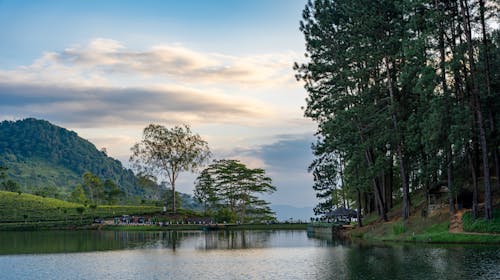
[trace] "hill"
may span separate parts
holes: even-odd
[[[102,178],[110,179],[117,183],[127,195],[144,195],[144,189],[139,186],[138,180],[132,171],[124,168],[119,161],[107,156],[104,152],[99,151],[92,143],[79,137],[76,133],[52,124],[46,121],[30,118],[18,121],[4,121],[0,123],[0,165],[8,167],[7,175],[19,183],[23,191],[35,190],[45,187],[54,187],[65,194],[81,181],[82,174],[87,171],[97,175]]]
[[[52,124],[48,121],[29,118],[24,120],[14,121],[6,121],[0,122],[0,166],[8,167],[7,177],[19,183],[22,191],[30,193],[61,198],[66,198],[76,185],[82,183],[82,175],[88,171],[103,179],[109,179],[115,182],[126,195],[128,202],[138,203],[142,200],[158,200],[161,195],[156,184],[152,182],[145,182],[143,179],[139,180],[131,170],[123,167],[121,162],[106,155],[105,151],[100,151],[90,142],[80,137],[74,132]],[[199,205],[190,195],[180,193],[181,206],[190,209],[198,209]],[[53,196],[56,192],[59,196]]]

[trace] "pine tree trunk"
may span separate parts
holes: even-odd
[[[499,189],[500,184],[499,180],[500,176],[500,163],[498,147],[497,133],[495,119],[496,121],[495,110],[492,106],[492,102],[488,102],[488,119],[490,126],[490,130],[492,142],[492,152],[494,161],[495,173],[496,177],[495,184],[495,188]],[[482,39],[484,50],[483,49],[485,68],[485,72],[487,95],[488,97],[492,97],[491,88],[491,73],[490,69],[489,48],[486,30],[485,17],[485,6],[483,0],[479,0],[480,12],[480,17],[482,33]]]
[[[449,199],[449,211],[451,215],[455,215],[455,206],[453,198],[452,176],[453,163],[452,162],[452,153],[450,145],[448,144],[449,146],[447,148],[448,152],[447,159],[447,180]]]
[[[469,63],[472,72],[470,73],[473,84],[473,90],[474,110],[477,117],[477,124],[479,132],[479,139],[481,147],[483,167],[485,202],[485,219],[490,220],[492,219],[492,203],[490,179],[490,174],[488,156],[488,148],[486,138],[486,134],[484,126],[483,116],[481,108],[479,87],[476,75],[476,66],[474,58],[474,52],[472,42],[470,25],[468,7],[466,1],[462,0],[460,1],[461,7],[461,11],[468,49]]]
[[[385,204],[384,203],[381,190],[379,178],[375,175],[373,179],[374,188],[374,192],[377,206],[379,207],[379,215],[384,221],[388,221],[387,214],[387,209]],[[368,162],[369,166],[373,166],[374,162],[373,157],[373,152],[369,151],[366,151],[365,155]]]
[[[477,158],[475,149],[467,148],[469,149],[468,154],[469,166],[470,164],[472,178],[473,182],[473,198],[472,203],[473,213],[474,219],[478,218],[478,169]],[[478,146],[476,145],[474,144],[474,146]]]
[[[368,196],[368,193],[367,192],[363,192],[364,202],[364,214],[365,216],[369,215],[370,211],[370,204]]]
[[[357,221],[358,227],[362,227],[361,209],[361,193],[359,189],[356,189],[357,193]]]
[[[398,123],[395,100],[392,78],[390,70],[391,70],[388,59],[386,56],[385,60],[388,83],[388,88],[390,96],[392,111],[392,116],[393,124],[397,137],[397,154],[400,164],[400,172],[402,184],[403,193],[402,210],[402,217],[404,223],[408,217],[410,213],[409,208],[409,189],[407,175],[403,153],[403,142],[402,137],[399,130]]]
[[[440,4],[438,1],[435,1],[436,8],[440,11],[439,30],[439,39],[440,61],[440,76],[442,89],[444,97],[445,107],[444,109],[445,113],[443,122],[444,122],[443,128],[444,128],[443,134],[445,139],[446,158],[447,168],[447,182],[449,201],[449,211],[452,216],[455,212],[453,196],[453,153],[450,141],[448,138],[449,132],[448,126],[451,125],[450,111],[449,106],[449,102],[450,96],[446,80],[446,56],[445,52],[444,27],[443,18],[445,17],[443,3]]]
[[[389,179],[389,184],[388,201],[387,199],[388,207],[391,209],[393,206],[393,188],[394,180],[393,163],[393,156],[391,151],[390,159],[389,170],[389,175],[388,173]]]

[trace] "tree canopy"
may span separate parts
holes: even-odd
[[[454,212],[457,194],[464,188],[474,189],[474,214],[478,215],[478,185],[480,176],[484,184],[485,218],[491,219],[491,164],[499,178],[498,139],[500,100],[498,79],[492,79],[499,74],[500,32],[487,27],[488,16],[498,20],[498,8],[489,1],[457,0],[453,1],[399,0],[395,1],[347,0],[317,0],[307,2],[299,28],[305,36],[307,63],[295,64],[298,80],[302,80],[308,93],[305,115],[318,123],[317,142],[313,147],[316,158],[310,167],[315,179],[315,188],[321,201],[315,210],[322,212],[334,207],[336,194],[353,201],[368,212],[377,211],[381,219],[387,219],[386,213],[394,198],[402,201],[402,221],[410,215],[411,194],[419,189],[428,192],[430,188],[444,181],[449,191],[450,212]]]
[[[269,203],[258,196],[262,194],[269,194],[275,191],[276,187],[272,185],[272,181],[270,177],[266,176],[264,170],[260,168],[252,169],[237,160],[224,159],[220,160],[216,160],[200,173],[196,180],[195,184],[194,197],[203,204],[206,210],[224,212],[229,214],[227,218],[233,220],[237,220],[242,223],[253,221],[274,220],[274,214],[269,207]]]
[[[175,185],[180,172],[193,171],[201,167],[207,161],[211,154],[207,143],[197,134],[192,133],[190,127],[186,125],[178,126],[170,128],[155,124],[151,124],[144,129],[142,141],[135,144],[131,149],[132,154],[130,160],[139,172],[152,175],[156,177],[166,177],[172,189],[172,210],[176,212]]]

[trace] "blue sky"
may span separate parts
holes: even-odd
[[[152,122],[168,126],[187,123],[208,142],[215,156],[239,159],[253,167],[265,167],[279,191],[268,198],[274,203],[313,207],[315,203],[311,176],[305,171],[311,160],[310,144],[313,140],[314,124],[302,116],[301,106],[305,105],[306,93],[299,82],[295,81],[292,66],[294,62],[303,60],[304,42],[298,27],[305,0],[162,1],[0,1],[0,100],[0,119],[42,118],[75,131],[81,136],[93,142],[98,148],[105,147],[110,155],[126,163],[130,147],[140,139],[142,128]],[[179,179],[179,190],[191,193],[193,175],[183,174]]]

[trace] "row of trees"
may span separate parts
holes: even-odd
[[[11,179],[7,179],[7,175],[6,172],[8,169],[8,168],[4,166],[0,166],[0,190],[10,191],[11,192],[17,192],[21,191],[19,184],[15,181]]]
[[[236,160],[223,159],[215,161],[202,171],[196,180],[194,194],[195,198],[202,203],[206,212],[228,212],[229,216],[229,220],[238,220],[242,223],[250,221],[273,220],[274,214],[269,207],[269,203],[257,196],[267,192],[269,194],[275,191],[276,187],[272,185],[272,179],[266,176],[264,170],[259,168],[253,169],[249,168],[242,163]]]
[[[308,95],[305,115],[318,123],[318,141],[313,147],[316,158],[310,167],[315,179],[314,188],[322,202],[314,209],[318,214],[343,200],[357,201],[358,211],[376,210],[382,219],[387,220],[387,211],[393,204],[393,198],[401,199],[403,222],[410,214],[410,196],[415,190],[422,189],[427,193],[434,186],[445,184],[449,191],[450,212],[455,212],[454,199],[462,187],[472,186],[474,216],[478,217],[479,183],[483,184],[484,218],[492,219],[492,182],[497,190],[500,165],[498,156],[499,140],[498,136],[500,100],[500,33],[488,26],[488,21],[498,21],[498,2],[478,0],[317,0],[306,5],[300,27],[305,36],[307,63],[295,65],[298,79],[304,81]],[[497,176],[494,180],[490,170]],[[337,202],[331,200],[341,196]]]
[[[117,203],[125,194],[112,180],[108,179],[103,180],[96,175],[89,172],[85,172],[82,177],[82,184],[77,185],[70,195],[70,201],[85,204],[96,205],[101,204],[105,204],[112,205]]]

